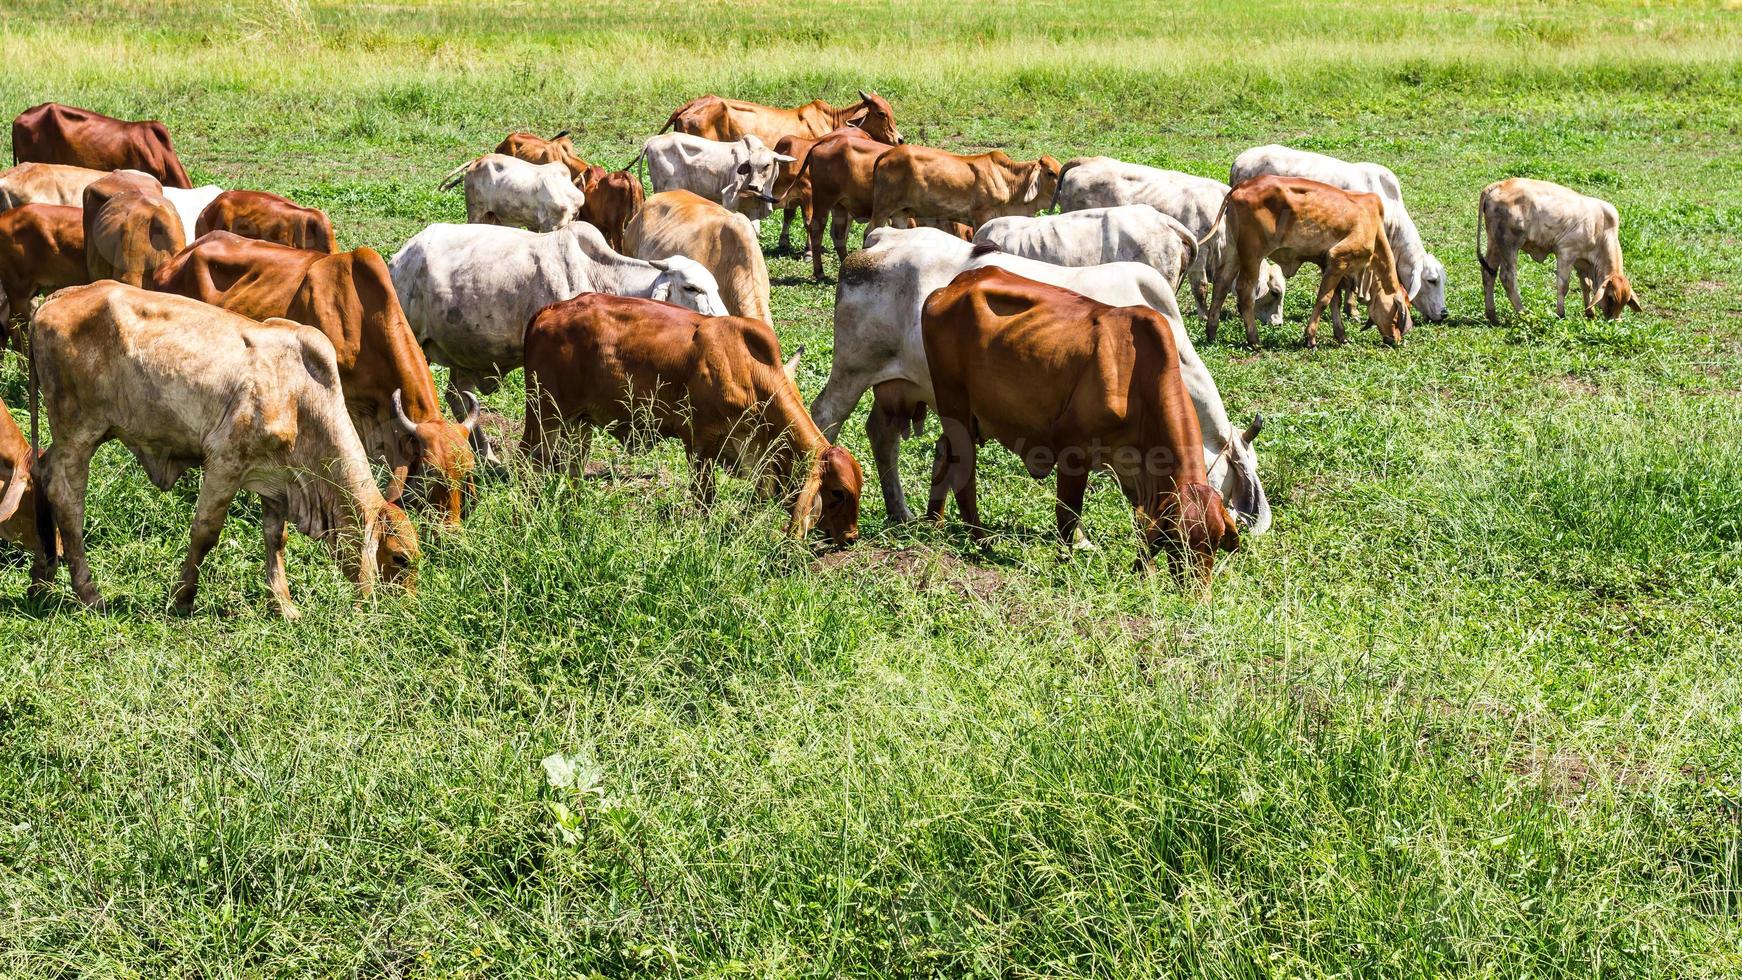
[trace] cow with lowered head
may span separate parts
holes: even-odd
[[[994,217],[1034,215],[1049,205],[1057,186],[1061,165],[1050,155],[1019,163],[1001,151],[965,156],[934,148],[902,145],[883,153],[876,161],[873,182],[871,228],[880,228],[901,218],[959,222],[974,230]]]
[[[104,171],[131,169],[150,174],[168,187],[191,188],[191,182],[174,151],[166,128],[160,121],[124,121],[85,109],[47,102],[23,111],[12,123],[13,158],[16,163],[33,162],[69,165]]]
[[[882,142],[898,144],[904,141],[896,126],[892,109],[887,100],[875,92],[867,93],[861,89],[858,102],[838,109],[819,99],[791,110],[751,102],[708,95],[691,100],[672,114],[661,129],[726,142],[736,141],[753,134],[771,147],[788,135],[815,139],[843,125],[855,125]]]

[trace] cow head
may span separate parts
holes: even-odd
[[[1608,320],[1617,320],[1622,316],[1625,310],[1630,308],[1636,312],[1642,311],[1628,279],[1621,272],[1615,272],[1606,277],[1598,287],[1586,311],[1586,316],[1593,316],[1599,313]]]
[[[729,209],[743,213],[753,220],[759,220],[771,213],[778,200],[775,194],[776,184],[781,175],[783,164],[792,163],[795,158],[772,150],[755,135],[746,135],[733,149],[734,168],[730,183],[721,190],[722,203]]]
[[[1283,306],[1287,281],[1279,266],[1265,259],[1262,264],[1255,303],[1255,316],[1273,327],[1280,327],[1284,323]]]
[[[1413,324],[1407,291],[1391,276],[1389,283],[1375,279],[1369,285],[1370,292],[1369,315],[1377,327],[1384,342],[1391,346],[1398,346]]]
[[[385,503],[377,519],[376,565],[381,579],[386,584],[403,586],[407,591],[415,590],[418,564],[421,555],[416,528],[400,505],[391,501]]]
[[[1411,302],[1430,323],[1444,322],[1448,314],[1445,295],[1446,272],[1443,263],[1431,254],[1423,253],[1423,260],[1412,276],[1415,285],[1411,293]]]
[[[1044,155],[1031,164],[1032,168],[1023,187],[1021,202],[1025,204],[1033,204],[1051,201],[1056,193],[1063,166],[1054,158],[1049,155]]]
[[[1170,568],[1177,578],[1208,586],[1217,552],[1235,552],[1239,546],[1239,533],[1235,517],[1227,508],[1220,493],[1206,483],[1193,483],[1179,487],[1172,521],[1159,521],[1152,524],[1148,543],[1152,554],[1158,550],[1168,555]]]
[[[467,417],[457,423],[442,417],[419,423],[408,417],[403,408],[401,390],[395,390],[392,396],[392,408],[402,437],[401,458],[407,461],[403,477],[396,474],[397,490],[407,492],[413,500],[440,511],[445,527],[452,529],[460,525],[467,499],[473,494],[476,462],[469,440],[481,416],[481,404],[472,392],[462,392],[469,402]],[[387,497],[394,500],[399,494],[391,489]]]
[[[905,142],[896,126],[892,108],[886,99],[874,92],[869,93],[859,90],[860,100],[846,120],[862,129],[872,138],[896,146]]]
[[[1225,503],[1243,532],[1257,535],[1267,533],[1272,521],[1271,508],[1258,474],[1258,463],[1255,442],[1263,426],[1263,416],[1258,414],[1243,432],[1229,432],[1223,450],[1207,467],[1207,479],[1222,495]]]
[[[652,299],[672,303],[708,316],[723,316],[728,315],[717,281],[709,270],[698,262],[685,256],[673,255],[664,260],[649,261],[650,265],[658,272],[650,294]]]
[[[795,538],[804,538],[814,528],[821,528],[833,546],[844,547],[853,544],[859,536],[858,523],[864,472],[855,457],[843,447],[829,446],[820,453],[795,499],[788,533]]]

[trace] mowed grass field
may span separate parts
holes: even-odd
[[[293,540],[289,578],[307,618],[276,622],[261,583],[257,502],[239,501],[190,618],[165,613],[191,516],[193,482],[160,494],[117,446],[94,473],[88,534],[109,614],[25,601],[26,560],[0,560],[0,972],[8,976],[1728,977],[1742,972],[1742,152],[1742,14],[1733,3],[750,3],[238,3],[10,1],[0,13],[0,116],[49,99],[166,122],[195,181],[271,190],[329,210],[344,244],[391,252],[426,223],[464,216],[439,176],[513,129],[572,130],[586,158],[620,166],[684,99],[710,91],[786,105],[874,88],[890,98],[908,138],[953,149],[1110,156],[1222,177],[1240,149],[1274,141],[1391,166],[1450,281],[1451,317],[1387,351],[1369,329],[1311,354],[1296,347],[1315,273],[1304,271],[1264,351],[1201,345],[1236,420],[1265,413],[1259,454],[1276,526],[1223,563],[1208,602],[1133,574],[1128,510],[1109,481],[1091,483],[1088,527],[1101,549],[1060,565],[1050,544],[1051,494],[994,446],[982,451],[981,496],[995,540],[978,553],[957,525],[889,528],[872,482],[859,547],[826,557],[780,537],[781,514],[730,480],[711,513],[689,501],[680,453],[606,454],[615,476],[572,483],[523,471],[488,486],[463,533],[426,537],[420,591],[361,605],[317,544]],[[1475,200],[1484,184],[1511,174],[1553,179],[1615,202],[1642,314],[1613,323],[1551,317],[1550,266],[1523,263],[1527,315],[1485,324],[1474,252]],[[828,374],[833,288],[784,255],[771,260],[777,328],[812,397]],[[512,439],[522,410],[518,376],[489,403]],[[907,443],[904,474],[918,505],[931,438]],[[25,372],[7,355],[0,397],[22,422]],[[861,409],[842,436],[869,467]],[[556,753],[576,768],[554,781],[540,761]]]

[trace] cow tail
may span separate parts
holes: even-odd
[[[447,191],[459,183],[478,160],[474,159],[460,165],[446,174],[438,186],[438,191]]]
[[[36,530],[42,563],[50,572],[51,579],[58,556],[58,532],[41,465],[42,455],[40,433],[40,383],[37,362],[37,344],[33,335],[26,351],[28,386],[28,398],[30,461],[35,492],[34,497]]]
[[[1065,163],[1061,169],[1055,186],[1055,190],[1047,210],[1052,211],[1057,209],[1060,195],[1064,187],[1066,175],[1079,164],[1080,159],[1073,159]]]
[[[1221,195],[1221,207],[1216,208],[1216,218],[1212,218],[1209,224],[1209,232],[1205,232],[1203,237],[1197,239],[1197,247],[1203,248],[1204,244],[1216,236],[1216,229],[1221,223],[1221,216],[1228,213],[1228,198],[1233,197],[1233,187],[1225,195]],[[1228,223],[1228,237],[1233,238],[1233,218]]]
[[[1485,195],[1479,201],[1477,216],[1476,239],[1476,255],[1479,264],[1486,275],[1493,276],[1497,274],[1497,270],[1486,261],[1483,245],[1483,239],[1485,227],[1485,216],[1484,211]]]

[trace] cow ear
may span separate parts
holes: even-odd
[[[654,300],[664,302],[669,300],[671,289],[671,282],[669,276],[662,275],[656,282],[651,293],[651,298]]]
[[[1637,294],[1629,295],[1626,305],[1628,308],[1636,312],[1643,312],[1642,308],[1637,299]]]
[[[774,157],[775,160],[780,163],[791,163],[796,161],[796,157],[782,154],[776,153]]]
[[[1600,309],[1611,287],[1611,282],[1610,278],[1605,278],[1594,293],[1585,309],[1586,317],[1595,316]]]
[[[1021,200],[1024,204],[1032,202],[1038,198],[1040,178],[1044,168],[1038,163],[1033,167],[1029,176]]]

